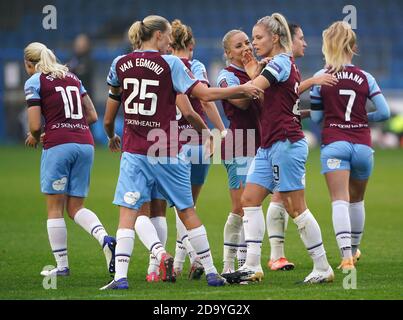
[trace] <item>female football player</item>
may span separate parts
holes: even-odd
[[[253,84],[265,91],[262,103],[261,116],[261,145],[249,170],[245,189],[242,196],[244,230],[247,247],[247,257],[244,266],[234,273],[224,275],[230,281],[260,281],[263,277],[263,271],[261,267],[261,246],[265,230],[262,206],[262,202],[270,192],[279,191],[286,210],[293,219],[297,226],[301,237],[314,263],[313,271],[304,279],[305,283],[331,282],[335,276],[327,260],[318,223],[306,205],[304,192],[305,184],[305,164],[308,153],[308,147],[301,128],[299,105],[299,86],[301,81],[299,72],[292,56],[292,39],[286,19],[280,14],[276,13],[259,20],[253,28],[253,46],[258,56],[273,57],[259,76],[253,79]]]
[[[222,143],[221,154],[223,163],[227,171],[232,207],[224,228],[224,234],[223,273],[228,273],[235,270],[235,255],[238,259],[238,268],[242,266],[245,261],[246,253],[246,245],[244,240],[243,223],[242,221],[243,213],[241,202],[241,196],[246,183],[246,176],[250,165],[256,153],[257,149],[260,145],[259,106],[253,99],[228,99],[222,101],[224,111],[229,121],[230,121],[227,136]],[[247,82],[251,80],[244,69],[242,59],[242,55],[245,51],[252,52],[252,46],[247,35],[242,30],[230,30],[223,38],[222,42],[228,66],[219,72],[217,81],[217,85],[222,88],[236,86]]]
[[[337,242],[341,255],[342,261],[339,267],[344,270],[354,269],[354,263],[361,257],[358,249],[364,229],[365,212],[364,197],[367,184],[373,168],[373,151],[371,147],[371,137],[368,121],[383,121],[388,119],[390,115],[389,107],[382,93],[373,76],[352,64],[353,57],[357,52],[357,44],[356,35],[349,24],[345,22],[336,22],[323,32],[323,45],[322,49],[326,62],[339,81],[337,85],[332,87],[322,86],[314,86],[311,92],[311,118],[318,123],[324,118],[321,155],[322,172],[325,176],[332,203],[332,212],[333,224]],[[367,114],[366,107],[367,98],[374,103],[376,110]],[[316,74],[319,75],[328,72],[327,68],[323,69]]]
[[[204,159],[204,143],[202,135],[196,131],[177,108],[176,121],[178,121],[179,136],[182,136],[181,141],[185,142],[183,149],[190,163],[190,173],[192,189],[192,196],[195,205],[208,173],[209,167],[209,159]],[[173,55],[179,57],[192,73],[196,79],[208,86],[209,82],[205,66],[200,61],[193,59],[193,55],[195,44],[195,40],[192,30],[189,26],[183,24],[180,20],[177,19],[172,22],[172,31],[170,47]],[[177,236],[174,264],[175,275],[179,275],[182,272],[185,259],[188,253],[191,265],[189,275],[189,279],[200,279],[203,272],[203,267],[189,241],[186,229],[176,212]],[[216,106],[214,102],[205,102],[193,97],[188,96],[194,110],[198,113],[205,123],[207,123],[206,116],[210,119],[214,126],[224,135],[225,133],[225,128]],[[162,196],[157,194],[155,199],[153,198],[151,206],[151,219],[158,233],[162,235],[163,239],[166,239],[167,229],[165,214],[166,204]],[[149,281],[159,281],[159,266],[154,257],[150,254],[150,261],[147,279]]]
[[[120,207],[120,217],[116,249],[116,271],[114,280],[101,289],[128,289],[127,275],[128,267],[134,244],[134,228],[138,211],[143,204],[150,201],[152,188],[158,187],[164,197],[177,208],[179,216],[187,229],[190,242],[203,264],[208,284],[212,286],[222,286],[226,281],[218,274],[213,262],[205,229],[195,211],[192,197],[188,165],[181,150],[181,143],[175,135],[178,127],[170,124],[176,117],[177,93],[188,93],[204,101],[209,101],[235,96],[257,97],[261,91],[252,84],[247,84],[233,88],[208,88],[195,79],[190,71],[177,56],[161,54],[167,52],[171,39],[171,25],[165,18],[158,16],[148,16],[144,20],[135,22],[129,30],[129,37],[134,48],[141,48],[127,55],[117,57],[112,64],[108,79],[110,86],[110,96],[107,102],[104,124],[111,150],[120,152],[120,137],[114,132],[114,121],[121,102],[124,106],[125,122],[120,172],[115,195],[114,203]],[[182,102],[177,104],[181,112],[197,131],[209,134],[209,130],[201,118],[193,109],[186,95],[178,95]],[[160,255],[159,260],[164,263],[168,273],[172,271],[173,261],[164,258]],[[158,252],[151,251],[158,258]]]
[[[203,146],[204,142],[201,134],[197,133],[189,122],[184,118],[178,108],[176,120],[178,121],[179,133],[183,135],[187,140],[184,146],[184,151],[191,163],[191,180],[193,201],[195,205],[207,176],[210,165],[203,153]],[[179,57],[182,61],[191,71],[195,78],[207,86],[210,86],[205,66],[200,61],[193,59],[193,55],[195,44],[195,40],[192,30],[189,26],[183,24],[180,20],[177,19],[172,22],[172,40],[171,45],[173,55]],[[177,233],[177,240],[175,256],[175,269],[176,273],[181,273],[186,252],[189,256],[191,264],[189,275],[189,279],[199,279],[203,272],[203,268],[194,250],[189,242],[186,229],[176,213]],[[194,110],[198,113],[205,123],[207,123],[206,115],[215,127],[220,131],[222,138],[227,133],[216,106],[214,102],[205,102],[191,96],[188,96]]]
[[[84,207],[84,200],[88,193],[91,169],[94,156],[94,144],[89,125],[97,121],[97,114],[92,102],[80,80],[63,65],[59,64],[54,53],[43,44],[35,42],[28,45],[24,51],[24,59],[26,71],[30,77],[25,84],[25,92],[28,108],[28,117],[30,132],[26,140],[26,146],[36,147],[41,138],[41,115],[45,123],[44,127],[43,146],[40,175],[41,179],[41,191],[45,194],[48,214],[47,227],[50,245],[57,263],[57,268],[50,270],[44,270],[41,274],[45,276],[69,276],[69,271],[67,248],[67,233],[65,221],[63,216],[65,208],[69,216],[73,220],[96,239],[102,247],[107,261],[107,266],[110,273],[114,273],[114,259],[115,239],[109,236],[95,213]]]
[[[291,270],[294,268],[294,264],[286,259],[284,247],[285,245],[285,232],[287,228],[288,220],[288,215],[281,200],[280,194],[279,192],[275,192],[272,197],[267,211],[266,222],[267,231],[271,248],[270,257],[268,260],[268,266],[272,271],[281,270]],[[305,57],[305,50],[307,46],[302,28],[298,25],[294,24],[289,24],[289,27],[292,39],[292,50],[294,59]],[[330,74],[324,73],[305,80],[299,85],[299,94],[301,94],[312,87],[314,85],[333,85],[337,83],[337,79]],[[301,110],[301,118],[309,117],[309,110]]]

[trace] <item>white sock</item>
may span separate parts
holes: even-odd
[[[341,253],[342,258],[352,258],[351,241],[351,227],[349,211],[349,203],[341,200],[336,201],[332,202],[332,214],[334,230],[336,235],[336,239]]]
[[[114,277],[115,281],[123,278],[127,278],[129,264],[133,249],[135,236],[134,230],[130,229],[117,229],[116,240],[117,242],[115,252],[116,252],[115,257],[115,266],[116,272]]]
[[[238,265],[238,269],[242,267],[244,264],[246,260],[247,250],[247,246],[245,240],[245,236],[244,231],[243,224],[242,222],[242,226],[240,234],[240,241],[238,246],[237,257]]]
[[[188,235],[186,235],[182,238],[182,242],[186,249],[186,251],[189,257],[190,263],[191,265],[197,258],[197,254],[190,241]]]
[[[264,237],[265,229],[265,223],[262,208],[261,206],[257,207],[243,207],[244,215],[243,220],[245,236],[245,241],[247,245],[247,255],[245,265],[253,267],[261,265],[261,250],[262,242]]]
[[[311,257],[313,260],[315,269],[319,271],[326,271],[330,268],[326,257],[326,253],[323,245],[320,228],[316,220],[310,211],[307,209],[300,215],[294,219],[295,224],[297,225],[300,236]]]
[[[242,217],[234,213],[230,213],[227,219],[226,223],[224,227],[224,254],[223,252],[224,271],[229,269],[234,270],[235,257],[236,257],[240,240],[240,234],[242,227],[243,229],[243,224]]]
[[[154,217],[150,218],[150,219],[156,230],[159,238],[161,242],[164,247],[166,246],[167,237],[167,233],[168,231],[167,226],[166,217],[158,216],[159,217]],[[159,264],[157,258],[152,254],[150,254],[149,261],[148,274],[154,272],[159,275]]]
[[[355,255],[358,248],[360,244],[363,234],[365,222],[365,206],[364,201],[354,203],[350,203],[349,208],[349,213],[351,225],[351,232],[352,240],[351,238],[352,250],[352,254]]]
[[[186,253],[186,248],[183,244],[179,237],[179,235],[177,235],[176,245],[175,252],[174,265],[174,269],[181,270],[179,271],[183,270],[183,264],[184,264],[187,252]]]
[[[267,231],[269,239],[271,251],[270,258],[273,262],[285,256],[284,250],[284,246],[285,232],[287,227],[288,221],[288,214],[284,207],[281,203],[277,203],[271,202],[268,208],[267,212],[266,221]]]
[[[188,232],[185,226],[179,217],[178,213],[176,208],[174,208],[176,215],[176,226],[180,241],[186,249],[186,251],[189,257],[191,265],[197,257],[196,251],[195,250],[192,246],[189,240],[188,236]]]
[[[150,218],[150,220],[154,226],[157,232],[158,236],[160,240],[164,247],[166,245],[168,233],[167,221],[166,217],[159,216],[157,217]]]
[[[214,265],[206,232],[205,228],[203,225],[199,227],[194,229],[188,230],[189,240],[192,246],[195,250],[205,270],[206,275],[210,273],[217,273],[217,270]]]
[[[175,252],[174,265],[174,269],[182,270],[183,269],[183,265],[185,261],[187,252],[186,247],[183,243],[182,240],[183,235],[187,234],[187,231],[185,227],[179,217],[176,208],[174,207],[176,222],[177,238]]]
[[[158,261],[161,262],[162,255],[166,253],[166,251],[159,238],[156,230],[150,219],[146,216],[142,215],[137,217],[135,225],[135,230],[138,236],[141,241],[146,247],[150,252],[150,253],[154,255]]]
[[[104,238],[104,237],[108,235],[99,219],[95,213],[88,209],[82,208],[75,214],[74,221],[90,234],[99,242],[102,247]]]
[[[64,218],[60,218],[56,219],[47,219],[47,228],[50,245],[54,255],[57,265],[57,269],[61,270],[68,267],[67,244],[67,231],[65,222]]]

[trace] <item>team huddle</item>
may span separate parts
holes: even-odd
[[[295,60],[304,56],[306,44],[301,26],[289,24],[280,13],[258,19],[252,30],[252,43],[246,33],[240,30],[226,32],[222,42],[227,65],[219,74],[214,87],[210,85],[205,66],[193,57],[195,42],[191,28],[177,19],[171,23],[163,17],[153,15],[133,24],[128,33],[134,52],[114,58],[107,76],[109,91],[103,122],[111,152],[121,152],[120,170],[113,202],[119,207],[120,216],[116,238],[109,235],[95,213],[83,206],[89,187],[91,169],[94,157],[94,142],[88,126],[98,120],[96,110],[81,81],[64,66],[58,63],[54,53],[41,43],[31,43],[24,50],[25,67],[29,77],[24,87],[28,108],[29,132],[25,143],[28,147],[43,143],[40,174],[41,190],[46,196],[48,214],[47,227],[50,244],[57,264],[55,269],[40,272],[45,276],[68,276],[67,233],[63,210],[99,242],[105,255],[108,272],[113,275],[113,280],[100,289],[129,289],[128,270],[136,235],[151,253],[146,277],[147,282],[174,282],[182,273],[186,257],[190,259],[189,279],[200,279],[204,273],[209,286],[261,281],[264,276],[261,253],[262,242],[267,228],[271,250],[267,265],[270,270],[293,270],[295,265],[286,258],[284,248],[285,234],[289,216],[293,219],[303,242],[313,262],[313,270],[302,282],[311,284],[334,281],[334,272],[327,259],[320,228],[305,201],[305,165],[308,155],[308,145],[301,127],[301,119],[308,117],[318,123],[323,122],[322,135],[321,163],[332,203],[333,226],[341,256],[340,270],[354,270],[361,254],[359,247],[364,229],[365,216],[364,197],[367,183],[373,169],[373,156],[369,123],[389,119],[389,107],[373,76],[352,64],[352,60],[358,49],[356,36],[350,25],[344,22],[335,22],[323,32],[323,51],[326,65],[311,78],[302,80]],[[224,227],[223,265],[220,273],[214,265],[206,230],[196,211],[196,203],[207,177],[216,140],[207,125],[207,117],[221,135],[221,162],[226,168],[232,207]],[[174,257],[165,248],[167,240],[166,204],[175,209],[177,237]],[[121,106],[124,112],[124,125],[122,138],[115,133],[115,120]],[[311,89],[311,109],[299,110],[300,94]],[[225,129],[214,100],[220,100],[230,125]],[[271,199],[265,220],[261,202],[270,195]],[[373,102],[376,111],[366,112],[367,98]]]

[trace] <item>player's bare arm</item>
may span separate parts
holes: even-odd
[[[333,86],[337,84],[338,80],[333,74],[325,73],[305,80],[300,84],[299,89],[299,94],[301,94],[308,90],[314,85],[318,85]]]
[[[108,145],[112,152],[119,152],[121,145],[120,137],[115,133],[115,120],[120,106],[120,102],[119,98],[121,94],[121,87],[114,87],[110,86],[110,92],[109,96],[107,100],[105,113],[104,118],[104,128],[109,140]]]
[[[176,103],[182,114],[186,119],[194,128],[197,132],[201,133],[203,129],[204,130],[209,130],[206,124],[193,108],[188,98],[185,94],[178,94],[176,98]]]
[[[32,147],[36,147],[39,141],[40,141],[41,131],[41,110],[40,106],[33,106],[29,108],[28,109],[28,115],[29,129],[30,131],[27,136],[25,143],[28,146]]]
[[[98,120],[98,116],[96,110],[92,101],[88,94],[82,98],[82,102],[84,107],[86,120],[89,125],[93,124],[94,123]]]
[[[260,93],[264,93],[265,92],[251,83],[247,83],[239,86],[223,88],[207,88],[203,85],[199,83],[193,88],[192,93],[197,98],[202,101],[207,101],[205,102],[212,101],[222,99],[226,99],[233,98],[231,99],[250,98],[258,98]]]
[[[225,128],[225,127],[220,116],[215,103],[213,102],[201,102],[202,107],[207,116],[213,124],[215,128],[216,128],[222,132]]]

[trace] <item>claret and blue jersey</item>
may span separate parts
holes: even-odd
[[[299,107],[299,85],[301,80],[299,71],[292,58],[289,54],[283,53],[274,57],[266,66],[261,74],[270,82],[270,86],[265,90],[265,96],[261,113],[262,143],[249,170],[246,182],[259,185],[272,192],[278,191],[287,192],[305,189],[305,165],[308,154],[308,147],[301,127]]]
[[[319,122],[324,118],[322,133],[322,145],[321,153],[322,173],[326,173],[341,170],[347,170],[351,172],[351,177],[355,179],[364,180],[368,179],[373,169],[373,151],[371,147],[371,135],[368,121],[385,121],[389,116],[389,108],[383,95],[373,76],[353,65],[347,65],[340,71],[335,73],[335,77],[339,80],[338,84],[333,86],[314,86],[311,91],[311,117],[315,122]],[[373,101],[377,110],[368,114],[366,108],[367,99]],[[316,75],[324,74],[328,70],[322,69]]]
[[[189,93],[198,82],[190,71],[177,56],[163,55],[156,51],[143,51],[137,50],[127,55],[117,57],[112,63],[107,80],[109,85],[122,88],[122,99],[124,107],[124,136],[123,151],[146,155],[149,149],[155,142],[147,140],[148,133],[153,129],[157,128],[163,130],[171,138],[170,123],[176,119],[176,93]],[[168,139],[167,150],[179,149],[178,139]]]
[[[268,148],[278,141],[283,141],[288,140],[292,142],[297,142],[305,137],[302,131],[299,107],[299,95],[298,90],[301,80],[301,76],[292,56],[286,53],[282,53],[274,57],[266,66],[261,73],[270,83],[270,87],[265,90],[265,96],[262,108],[261,122],[262,132],[262,148]]]
[[[347,141],[353,143],[359,143],[371,146],[371,140],[368,120],[378,121],[385,116],[379,117],[379,113],[384,114],[388,107],[380,89],[372,75],[364,71],[353,65],[348,65],[334,75],[339,80],[338,84],[331,86],[314,86],[311,91],[311,101],[313,113],[313,120],[319,122],[324,115],[324,124],[322,134],[322,142],[324,145],[337,141]],[[367,99],[371,99],[377,107],[377,111],[371,115],[367,115],[366,107]],[[322,68],[316,75],[324,74],[326,70]],[[320,112],[315,114],[315,110]]]
[[[91,169],[94,156],[93,139],[85,117],[85,111],[82,104],[82,97],[87,94],[85,89],[80,80],[73,73],[67,73],[64,78],[55,78],[48,74],[36,73],[26,81],[24,88],[28,107],[39,106],[45,122],[44,131],[44,149],[42,153],[40,175],[41,191],[46,194],[65,194],[78,197],[86,197],[88,193]]]
[[[229,125],[228,129],[229,133],[222,142],[221,149],[221,156],[228,175],[229,189],[238,189],[242,186],[245,186],[247,173],[258,148],[260,147],[260,122],[259,118],[260,112],[260,105],[251,99],[249,106],[246,110],[241,109],[234,105],[228,100],[221,100],[225,114],[229,121]],[[217,86],[223,88],[228,87],[232,87],[247,83],[250,79],[245,70],[232,64],[221,70],[217,79]]]
[[[82,99],[87,93],[80,80],[73,73],[67,73],[66,77],[62,78],[54,78],[49,75],[37,72],[26,81],[24,88],[28,108],[32,106],[40,106],[45,122],[44,133],[45,131],[44,146],[44,150],[64,143],[69,143],[94,144],[90,130],[85,117],[85,111],[82,105]]]
[[[176,120],[176,93],[188,94],[200,82],[177,56],[161,55],[157,50],[143,51],[137,50],[127,55],[117,57],[113,62],[107,80],[109,85],[122,88],[122,103],[124,107],[124,120],[123,153],[120,168],[120,173],[115,193],[114,204],[138,210],[144,202],[152,200],[152,191],[157,187],[168,201],[180,210],[194,206],[190,184],[190,176],[189,163],[184,160],[182,154],[177,155],[180,148],[177,134],[171,133],[171,122]],[[169,138],[164,141],[151,141],[147,138],[152,129],[159,129]],[[155,154],[165,161],[153,161],[147,156],[151,147],[165,152],[168,157]],[[173,155],[171,150],[177,150]]]

